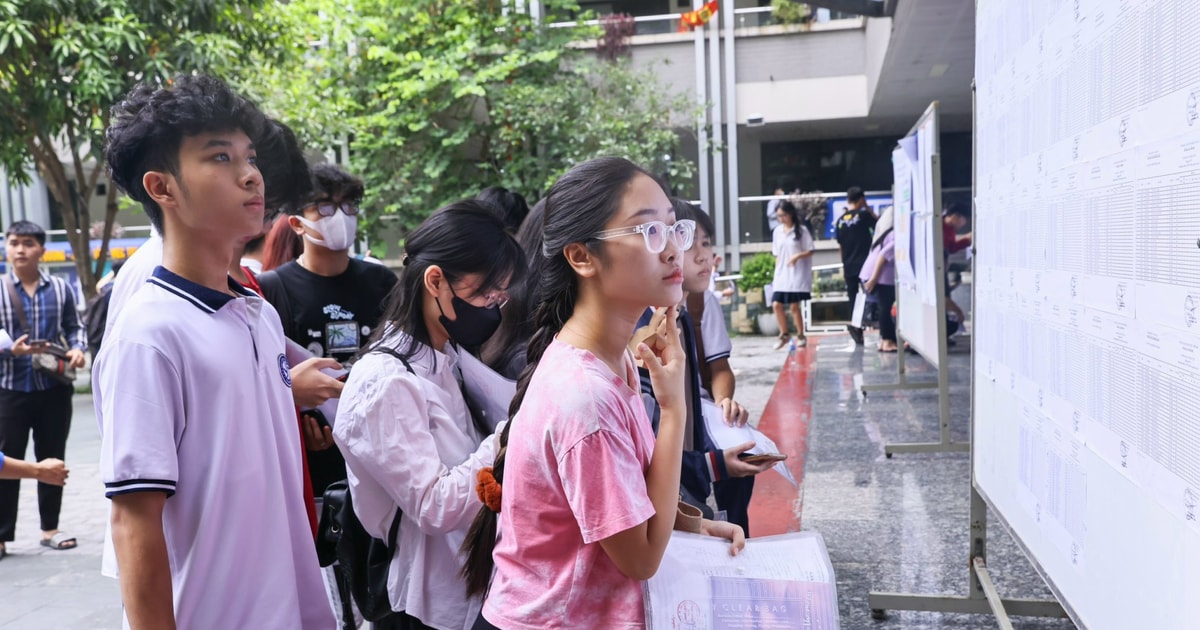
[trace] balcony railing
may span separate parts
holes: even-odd
[[[658,35],[678,32],[681,13],[632,16],[635,26],[634,35]],[[736,27],[740,29],[776,25],[773,6],[743,8],[734,10]],[[847,19],[856,19],[860,16],[839,12],[831,12],[821,9],[814,12],[813,21],[817,23],[834,20]],[[581,25],[592,26],[601,26],[601,20],[595,19],[576,22],[569,21],[550,23],[550,28],[567,28]]]

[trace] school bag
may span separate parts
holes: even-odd
[[[378,539],[366,532],[354,511],[352,495],[347,480],[340,480],[329,485],[323,495],[323,505],[318,528],[317,551],[320,566],[326,567],[338,562],[347,577],[352,598],[365,620],[380,621],[393,613],[387,591],[389,567],[397,545],[397,538],[403,512],[398,506],[385,540]],[[376,347],[370,352],[381,352],[399,359],[410,373],[414,373],[412,367],[404,357],[390,348]]]
[[[109,305],[114,284],[110,283],[101,289],[100,293],[89,300],[86,306],[84,317],[84,321],[89,348],[94,357],[98,354],[102,342],[109,310]]]

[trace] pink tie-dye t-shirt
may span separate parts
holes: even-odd
[[[641,583],[622,574],[598,542],[643,523],[656,513],[647,493],[645,478],[655,441],[639,394],[626,383],[638,383],[628,355],[625,378],[619,377],[591,353],[555,340],[542,356],[510,433],[505,464],[499,541],[494,552],[496,571],[483,610],[486,620],[505,630],[563,628],[644,628],[645,618]]]

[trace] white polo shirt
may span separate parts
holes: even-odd
[[[700,330],[703,340],[705,354],[704,361],[709,363],[730,357],[732,345],[726,326],[723,310],[718,295],[705,291],[705,305],[700,324]]]
[[[164,240],[157,230],[153,230],[149,239],[142,244],[126,261],[113,281],[113,286],[109,299],[109,308],[106,319],[104,340],[107,341],[119,314],[135,293],[145,286],[155,269],[162,264]]]
[[[95,368],[94,402],[102,434],[101,471],[107,496],[146,491],[167,493],[163,524],[172,576],[176,620],[179,628],[288,628],[329,630],[337,626],[326,597],[302,493],[302,464],[281,325],[273,307],[230,280],[233,296],[202,287],[159,267],[145,286],[124,304],[134,316],[119,317],[106,339]]]

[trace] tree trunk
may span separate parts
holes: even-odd
[[[102,272],[109,253],[109,247],[116,215],[119,209],[117,201],[117,189],[110,177],[107,186],[107,192],[102,241],[98,257],[95,262],[94,275],[97,279],[103,277]],[[97,170],[101,168],[98,163]]]
[[[80,286],[84,293],[85,300],[96,295],[96,278],[91,265],[90,239],[86,227],[81,231],[76,212],[82,196],[73,193],[64,166],[53,149],[53,145],[46,138],[38,138],[28,143],[35,158],[35,164],[59,206],[65,230],[74,256],[74,260]],[[87,182],[78,182],[82,186],[86,186]]]

